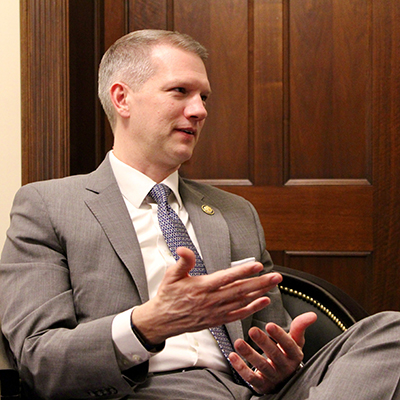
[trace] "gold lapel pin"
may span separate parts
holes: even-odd
[[[201,207],[203,211],[204,212],[209,215],[213,215],[214,213],[214,211],[210,206],[206,205],[202,205]]]

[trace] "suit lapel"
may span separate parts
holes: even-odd
[[[220,210],[212,204],[212,200],[205,197],[204,195],[188,185],[181,178],[180,183],[180,193],[186,209],[193,225],[207,271],[210,274],[219,270],[229,268],[231,263],[230,233],[226,222]],[[239,338],[243,338],[243,332],[242,325],[240,321],[225,324],[232,342]],[[211,207],[214,212],[212,215],[205,213],[202,209],[203,204]]]
[[[107,156],[105,160],[96,171],[91,174],[88,181],[87,188],[89,195],[85,202],[101,226],[115,251],[129,271],[135,283],[142,302],[148,301],[148,290],[144,264],[136,233],[127,209],[117,183],[114,176]]]

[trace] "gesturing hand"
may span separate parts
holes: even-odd
[[[304,335],[306,328],[314,323],[317,318],[316,314],[312,312],[308,312],[297,317],[292,321],[290,332],[286,333],[284,330],[274,323],[270,323],[266,325],[266,333],[259,329],[254,327],[250,329],[249,334],[251,338],[260,348],[264,353],[262,356],[243,340],[239,338],[235,343],[235,350],[252,365],[255,369],[250,369],[240,357],[235,353],[231,353],[230,360],[233,366],[243,378],[253,386],[258,393],[269,393],[286,380],[296,371],[303,358],[302,348],[305,342]]]
[[[191,250],[182,247],[177,249],[177,253],[180,257],[177,263],[168,269],[161,283],[156,296],[151,300],[136,308],[132,316],[135,326],[149,343],[154,344],[160,343],[167,338],[186,332],[193,332],[245,318],[267,306],[270,302],[269,298],[264,295],[281,281],[281,276],[276,273],[257,276],[263,269],[263,265],[258,262],[251,262],[238,266],[219,271],[212,274],[199,276],[189,276],[189,272],[195,266],[195,256]]]

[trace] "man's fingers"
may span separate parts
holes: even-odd
[[[314,323],[317,319],[317,315],[313,312],[309,312],[300,315],[293,320],[291,326],[290,331],[290,335],[297,344],[298,346],[303,347],[305,342],[305,338],[304,335],[307,328]]]
[[[249,262],[244,264],[218,271],[210,275],[213,277],[214,283],[216,287],[221,287],[241,280],[253,276],[258,275],[263,269],[263,265],[258,262]],[[281,275],[277,273],[268,274],[268,280],[274,285],[278,284],[282,279]]]
[[[258,262],[250,262],[248,263],[218,271],[211,274],[207,275],[207,279],[203,281],[209,292],[215,292],[221,289],[226,289],[232,291],[231,295],[235,295],[243,298],[247,294],[254,293],[258,291],[265,293],[281,282],[282,276],[277,273],[273,273],[257,276],[263,269],[263,265]],[[174,282],[187,277],[190,271],[195,265],[195,256],[193,252],[187,248],[183,247],[178,247],[177,254],[181,257],[175,265],[167,270],[167,281]],[[228,292],[223,295],[229,295]]]
[[[260,297],[256,299],[246,306],[238,309],[236,308],[232,311],[225,313],[226,324],[227,323],[243,319],[267,307],[270,303],[270,298],[263,296],[265,297]]]
[[[234,347],[238,353],[254,367],[250,369],[238,354],[234,353],[230,354],[229,359],[232,365],[235,369],[242,377],[246,381],[251,384],[256,391],[260,393],[267,393],[275,387],[279,383],[280,378],[275,369],[268,359],[261,355],[252,348],[242,339],[239,339],[235,342]]]

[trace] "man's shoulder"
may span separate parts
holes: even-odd
[[[85,187],[89,174],[84,175],[77,175],[60,178],[46,180],[29,183],[21,187],[20,191],[23,192],[36,191],[42,193],[52,192],[56,191],[70,191],[75,189],[79,189]]]
[[[94,191],[98,188],[102,189],[110,184],[115,182],[112,171],[107,158],[99,165],[97,169],[89,173],[69,176],[65,177],[33,182],[26,185],[19,190],[24,193],[34,191],[45,194],[47,193],[51,194],[54,193],[72,193],[87,189]]]
[[[188,189],[205,197],[211,202],[215,203],[216,202],[232,203],[237,204],[239,203],[246,204],[250,203],[247,200],[240,196],[235,194],[208,184],[201,182],[183,178],[182,180],[185,186],[186,185]]]

